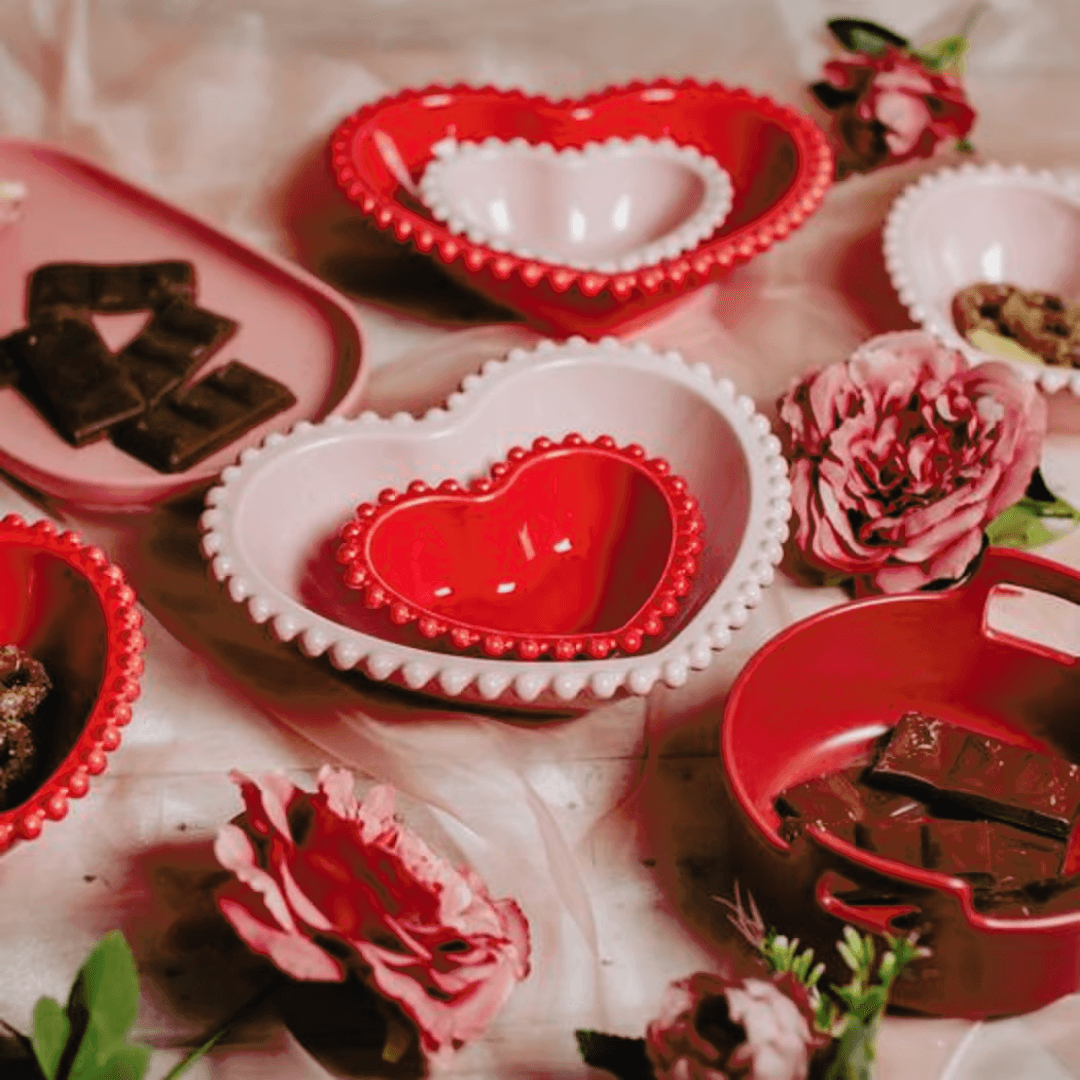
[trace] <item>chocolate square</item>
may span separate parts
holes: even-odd
[[[141,332],[117,356],[150,407],[157,404],[165,395],[179,386],[235,334],[238,325],[232,320],[199,307],[183,297],[176,297],[159,307]]]
[[[12,350],[7,344],[8,338],[0,339],[0,389],[7,387],[17,386],[19,373],[18,365]]]
[[[185,471],[264,421],[295,404],[296,398],[284,385],[234,360],[190,388],[170,395],[141,417],[118,427],[111,433],[114,445],[161,472],[174,473]]]
[[[143,399],[89,322],[81,319],[64,317],[17,332],[5,340],[20,370],[20,389],[68,442],[77,447],[104,437],[111,426],[138,415],[146,407]]]

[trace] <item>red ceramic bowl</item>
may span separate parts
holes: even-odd
[[[121,573],[99,549],[85,545],[73,532],[60,533],[46,520],[30,525],[14,514],[0,520],[0,644],[16,644],[44,664],[54,687],[37,711],[32,726],[37,751],[31,774],[13,790],[18,803],[0,812],[0,853],[18,840],[37,838],[46,819],[58,820],[66,816],[69,797],[83,797],[89,789],[89,777],[105,770],[107,753],[120,745],[120,728],[131,720],[131,703],[138,697],[144,643],[134,594]]]
[[[1018,585],[1080,603],[1080,574],[1030,555],[990,548],[972,580],[948,591],[874,598],[830,610],[796,624],[765,645],[743,669],[726,702],[722,731],[722,754],[731,793],[749,823],[750,845],[739,855],[740,877],[775,924],[807,941],[836,940],[843,922],[874,933],[901,932],[915,925],[934,955],[914,966],[915,978],[896,983],[894,1003],[928,1013],[975,1018],[1025,1012],[1080,988],[1080,909],[1024,918],[995,916],[974,909],[970,884],[959,878],[879,858],[819,829],[790,845],[780,837],[774,799],[792,785],[868,760],[873,741],[909,708],[932,714],[992,737],[1080,761],[1080,675],[1076,658],[996,631],[987,625],[986,610],[992,588],[1000,584]],[[885,902],[855,902],[860,890],[870,890]]]
[[[381,227],[436,258],[478,291],[518,311],[539,330],[562,336],[581,334],[592,339],[645,322],[679,299],[781,240],[816,210],[833,178],[834,159],[822,132],[810,118],[765,98],[715,83],[661,81],[608,88],[578,100],[555,101],[512,90],[458,86],[407,90],[367,105],[341,124],[331,140],[331,165],[342,191]],[[721,228],[688,253],[635,271],[610,274],[529,260],[477,244],[445,227],[402,183],[403,172],[414,188],[439,141],[450,135],[460,141],[521,138],[561,149],[637,134],[652,139],[666,137],[712,157],[731,175],[734,203]]]
[[[556,442],[538,438],[528,450],[519,447],[466,489],[452,479],[433,489],[419,480],[404,493],[383,490],[377,503],[363,503],[343,530],[336,558],[346,566],[345,584],[362,592],[367,608],[385,608],[391,621],[399,625],[415,622],[423,639],[447,638],[455,649],[478,647],[490,658],[514,653],[519,660],[604,658],[616,651],[637,653],[646,636],[658,636],[689,590],[701,548],[703,519],[682,478],[671,475],[666,461],[647,458],[641,446],[618,447],[609,435],[588,442],[578,433]]]

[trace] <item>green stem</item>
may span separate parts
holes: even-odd
[[[271,979],[257,994],[242,1005],[231,1015],[201,1044],[192,1050],[166,1074],[163,1080],[176,1080],[197,1061],[215,1047],[248,1012],[253,1010],[270,996],[283,982],[283,978],[279,976]]]
[[[974,25],[985,9],[987,3],[983,2],[979,2],[974,7],[965,20],[959,32],[959,37],[968,38]]]

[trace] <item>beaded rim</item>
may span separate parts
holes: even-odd
[[[680,145],[670,138],[652,139],[640,135],[628,140],[618,137],[585,143],[582,147],[557,149],[550,143],[533,144],[520,137],[508,140],[491,137],[480,142],[445,139],[431,147],[435,155],[425,168],[419,187],[422,197],[434,216],[456,235],[464,235],[475,244],[487,246],[494,251],[511,253],[520,259],[567,266],[573,269],[611,274],[628,272],[676,257],[695,247],[720,227],[732,208],[734,194],[730,176],[715,159],[691,145]],[[677,226],[658,238],[625,252],[617,258],[591,262],[583,260],[562,262],[558,254],[543,250],[532,250],[502,238],[463,216],[445,190],[448,177],[459,162],[491,162],[510,155],[576,164],[609,158],[630,157],[636,154],[668,160],[695,174],[705,188],[700,205]]]
[[[202,549],[212,574],[234,602],[244,604],[253,622],[266,625],[280,642],[295,642],[306,656],[328,655],[331,664],[343,670],[358,668],[375,681],[393,680],[411,689],[456,699],[475,685],[477,696],[487,702],[502,700],[530,708],[546,692],[562,706],[588,707],[623,690],[644,696],[660,681],[673,688],[685,684],[690,671],[707,668],[715,651],[725,649],[773,579],[788,533],[791,488],[780,442],[750,397],[739,394],[730,379],[717,377],[706,363],[689,364],[675,350],[659,354],[642,342],[629,345],[611,336],[593,344],[575,336],[565,343],[542,341],[533,350],[513,349],[505,359],[486,361],[480,372],[464,376],[460,389],[419,418],[405,411],[386,418],[368,410],[352,421],[333,416],[317,424],[300,421],[289,434],[271,433],[260,447],[244,450],[239,463],[222,471],[218,485],[209,490],[199,526],[203,532]],[[559,363],[569,358],[647,371],[697,393],[731,426],[747,462],[751,501],[744,534],[727,575],[686,625],[655,652],[633,657],[536,663],[436,653],[353,630],[312,610],[281,590],[247,559],[242,535],[237,534],[237,514],[249,481],[282,456],[300,453],[336,434],[360,438],[413,430],[419,437],[451,428],[493,387],[538,364]]]
[[[883,250],[886,267],[894,288],[913,321],[945,344],[959,350],[972,365],[992,361],[1006,363],[1024,379],[1035,383],[1048,394],[1067,389],[1080,397],[1080,371],[1049,365],[1038,365],[990,354],[975,347],[961,335],[951,321],[934,308],[919,287],[918,278],[910,259],[908,238],[912,221],[928,201],[942,191],[989,186],[1012,187],[1054,195],[1080,206],[1080,179],[1063,177],[1046,170],[1032,171],[1022,165],[984,164],[966,163],[957,167],[946,167],[909,184],[891,204],[883,231]]]
[[[450,87],[435,85],[419,90],[408,89],[366,105],[340,124],[330,140],[330,165],[341,190],[383,229],[448,265],[460,261],[467,273],[479,273],[489,262],[495,278],[505,280],[516,274],[529,288],[547,280],[557,294],[574,287],[589,298],[609,290],[618,301],[626,300],[635,290],[648,294],[704,283],[764,251],[796,229],[818,208],[834,178],[834,157],[823,132],[810,117],[741,88],[731,89],[718,82],[687,80],[632,81],[624,86],[611,86],[579,99],[552,99],[489,86],[475,87],[460,84]],[[681,91],[717,93],[757,111],[784,127],[796,145],[798,164],[790,189],[769,211],[726,236],[709,238],[682,256],[630,271],[610,274],[522,258],[469,240],[385,193],[368,179],[352,150],[359,136],[378,130],[380,114],[387,108],[442,95],[486,94],[499,96],[520,110],[541,107],[567,110],[589,107],[614,97],[636,94],[676,94]]]
[[[46,820],[60,821],[68,812],[70,798],[80,798],[88,794],[91,776],[102,774],[107,764],[107,754],[119,748],[122,728],[132,720],[132,704],[139,695],[145,645],[135,593],[126,582],[122,571],[98,548],[85,544],[75,532],[59,532],[47,519],[28,524],[19,515],[9,514],[0,520],[0,543],[13,543],[53,555],[75,570],[91,586],[102,610],[106,623],[107,647],[100,691],[73,747],[41,787],[22,804],[0,813],[0,854],[20,840],[31,840],[39,836]]]
[[[659,635],[664,629],[663,620],[677,613],[679,600],[688,594],[702,544],[703,520],[683,478],[671,475],[668,463],[660,458],[646,459],[643,447],[633,444],[620,448],[611,436],[600,436],[590,443],[574,432],[557,443],[541,436],[529,449],[515,447],[489,470],[490,476],[478,478],[465,487],[451,478],[434,488],[421,481],[412,482],[405,493],[386,488],[375,502],[363,502],[343,529],[336,559],[345,566],[345,585],[362,592],[366,608],[387,608],[390,620],[398,626],[414,622],[424,639],[448,637],[453,647],[464,650],[479,645],[484,654],[495,659],[514,652],[520,660],[535,660],[546,655],[563,662],[583,654],[600,661],[618,649],[627,654],[638,653],[645,637]],[[404,506],[433,501],[432,497],[487,498],[510,486],[515,476],[529,465],[554,456],[566,456],[568,451],[617,459],[644,476],[663,497],[672,529],[664,569],[639,608],[624,624],[612,630],[565,635],[511,633],[483,628],[434,612],[405,597],[386,581],[375,560],[370,546],[380,525]]]

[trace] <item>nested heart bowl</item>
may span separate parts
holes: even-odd
[[[550,143],[531,144],[521,137],[508,141],[490,137],[479,144],[446,138],[434,146],[435,156],[425,169],[419,185],[424,204],[455,234],[463,234],[472,242],[522,259],[605,273],[629,272],[681,255],[715,232],[731,210],[733,193],[730,177],[714,160],[691,146],[679,146],[670,139],[649,139],[638,135],[630,140],[615,138],[556,151]]]
[[[961,335],[952,318],[952,299],[958,290],[977,282],[1012,283],[1024,289],[1055,293],[1067,304],[1080,303],[1080,181],[1016,166],[970,164],[929,174],[905,189],[891,207],[884,231],[885,260],[892,282],[914,321],[975,363],[999,359],[975,347]],[[1038,383],[1047,393],[1067,389],[1080,395],[1080,371],[1019,360],[1007,361],[1023,376]]]
[[[59,532],[46,520],[30,525],[14,514],[0,520],[0,644],[16,644],[44,665],[53,687],[28,723],[36,746],[31,772],[9,792],[10,802],[0,814],[0,852],[21,839],[37,838],[46,820],[59,820],[67,814],[69,799],[87,795],[90,777],[105,770],[107,753],[120,745],[120,729],[131,720],[131,704],[138,695],[144,643],[134,596],[121,571],[98,549],[84,544],[73,532]]]
[[[298,425],[288,437],[273,436],[223,473],[202,517],[203,549],[213,574],[256,623],[267,623],[278,640],[295,641],[310,657],[327,653],[332,664],[439,696],[530,709],[585,709],[616,694],[646,694],[659,680],[678,686],[728,643],[772,578],[787,531],[790,486],[778,441],[750,400],[702,364],[689,367],[677,353],[657,354],[646,346],[575,339],[562,344],[543,342],[533,351],[514,350],[505,360],[490,360],[439,407],[418,418],[403,412],[386,419],[369,412],[353,420]],[[385,611],[367,609],[347,585],[335,555],[341,531],[359,504],[374,501],[385,487],[403,491],[416,480],[433,487],[449,477],[464,485],[487,474],[515,447],[527,447],[541,435],[559,441],[572,432],[592,441],[606,434],[620,445],[635,444],[667,462],[698,499],[704,546],[687,594],[661,634],[644,640],[637,654],[570,660],[520,660],[441,651],[411,624],[395,625]]]
[[[404,493],[386,488],[375,502],[364,502],[344,528],[336,556],[349,587],[361,591],[367,608],[384,608],[397,626],[413,622],[424,639],[447,641],[457,649],[479,648],[488,657],[571,660],[584,654],[601,660],[617,649],[636,654],[648,636],[657,636],[689,591],[702,547],[702,521],[695,499],[662,458],[648,458],[640,445],[620,447],[606,434],[589,443],[576,431],[557,443],[542,436],[528,449],[516,447],[491,468],[491,477],[475,478],[466,488],[451,478],[434,488],[415,480]]]
[[[745,825],[739,875],[770,919],[808,943],[835,941],[844,922],[874,933],[907,933],[914,927],[933,954],[895,984],[891,998],[898,1005],[928,1013],[976,1018],[1029,1011],[1080,988],[1080,908],[1013,918],[975,908],[970,882],[941,872],[917,868],[865,851],[814,825],[790,844],[781,837],[775,799],[791,786],[870,760],[874,742],[907,711],[918,710],[1002,741],[1080,761],[1080,678],[1075,657],[996,628],[988,619],[988,606],[998,587],[1023,587],[1080,604],[1080,574],[1032,555],[991,548],[970,581],[945,591],[873,598],[826,611],[791,626],[760,649],[741,672],[725,704],[720,745],[728,784]]]
[[[782,240],[818,208],[833,177],[833,157],[822,132],[810,118],[763,97],[714,83],[660,81],[607,88],[578,100],[557,101],[512,90],[458,86],[408,90],[365,106],[339,126],[331,139],[331,166],[345,195],[402,242],[432,256],[476,290],[517,311],[540,330],[561,335],[580,334],[594,338],[644,322],[680,298]],[[419,183],[445,140],[483,144],[489,138],[505,144],[503,210],[523,207],[530,199],[520,186],[536,174],[511,168],[521,142],[551,148],[544,199],[558,201],[554,191],[569,178],[558,173],[560,152],[637,136],[655,145],[665,140],[715,160],[731,179],[733,205],[720,226],[689,250],[626,269],[581,268],[547,258],[567,259],[566,241],[549,243],[574,216],[568,213],[544,224],[535,204],[526,219],[541,232],[540,240],[523,228],[516,240],[531,253],[523,256],[456,232],[430,212],[420,198]],[[640,150],[623,164],[639,173],[622,195],[649,186],[652,207],[665,194],[645,179],[656,163]],[[571,156],[563,162],[572,172],[597,178],[596,190],[606,187],[601,175],[610,165],[600,153],[584,164]],[[630,208],[600,200],[592,228],[611,231],[598,217],[630,213]],[[685,184],[684,172],[670,168],[664,175],[668,184]],[[589,232],[584,218],[572,227]]]

